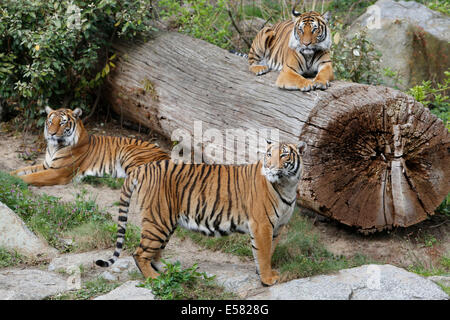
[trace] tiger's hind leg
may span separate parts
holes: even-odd
[[[20,176],[25,175],[45,170],[45,168],[43,164],[39,164],[39,165],[28,166],[20,168],[16,170],[10,172],[10,175]]]
[[[71,169],[67,168],[53,169],[50,168],[45,170],[39,171],[24,175],[21,175],[18,177],[28,184],[38,186],[46,186],[66,184],[72,180],[73,174]]]
[[[139,246],[134,253],[133,257],[139,269],[145,278],[156,278],[159,274],[159,270],[160,266],[158,262],[161,256],[162,251],[168,242],[170,237],[173,233],[174,228],[168,231],[165,225],[161,225],[144,218],[142,225],[141,241]]]
[[[265,59],[267,50],[268,50],[267,45],[272,43],[275,35],[273,30],[269,27],[264,27],[256,36],[249,51],[248,57],[248,61],[250,65],[249,70],[258,76],[267,73],[271,70]]]
[[[156,253],[151,262],[152,268],[159,272],[163,271],[162,270],[162,264],[160,260],[161,260],[162,253],[166,246],[170,238],[170,237],[173,233],[174,229],[170,234],[169,236],[163,244],[158,252]]]

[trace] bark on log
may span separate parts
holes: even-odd
[[[275,87],[276,71],[257,78],[248,72],[246,60],[205,42],[177,33],[161,33],[147,43],[117,43],[114,48],[120,58],[117,68],[108,80],[106,96],[116,112],[170,138],[173,131],[180,128],[192,133],[195,121],[202,121],[203,129],[212,128],[223,130],[231,128],[279,128],[281,139],[292,141],[303,139],[309,146],[304,159],[305,171],[298,190],[299,204],[348,225],[365,230],[378,230],[394,226],[409,226],[424,220],[443,200],[450,190],[450,136],[442,121],[408,95],[390,88],[335,81],[327,91],[302,92],[281,90]]]

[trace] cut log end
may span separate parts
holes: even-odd
[[[350,226],[356,226],[363,230],[380,230],[396,226],[406,227],[417,223],[434,214],[434,210],[447,195],[450,185],[450,139],[449,134],[442,121],[433,115],[410,97],[399,92],[387,98],[383,94],[385,87],[367,87],[358,92],[359,102],[357,106],[346,103],[355,99],[353,90],[344,91],[327,99],[327,103],[319,104],[316,110],[310,116],[300,137],[310,144],[309,152],[305,157],[305,173],[299,187],[299,204],[310,208]]]

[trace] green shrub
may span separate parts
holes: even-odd
[[[106,174],[105,176],[101,177],[89,176],[83,177],[82,182],[95,186],[102,186],[104,185],[112,189],[119,189],[123,186],[124,178],[115,178],[110,175]]]
[[[228,236],[220,237],[214,237],[206,236],[198,232],[188,230],[180,227],[176,229],[176,235],[182,239],[188,237],[196,243],[209,250],[215,251],[219,250],[226,253],[230,253],[237,256],[242,257],[253,257],[251,246],[250,236],[246,234],[232,234]]]
[[[435,211],[437,213],[445,214],[446,216],[450,218],[450,193],[449,193],[444,200]]]
[[[150,289],[157,298],[163,300],[177,300],[182,299],[186,300],[211,299],[227,298],[228,300],[234,296],[229,293],[225,293],[222,288],[216,285],[214,281],[215,276],[208,277],[206,273],[197,272],[198,267],[195,263],[191,268],[182,269],[179,261],[172,263],[162,260],[165,266],[165,271],[156,278],[155,279],[149,278],[144,282],[146,283],[138,286]]]
[[[15,266],[24,262],[25,262],[26,258],[14,251],[11,251],[0,247],[0,268]]]
[[[114,37],[131,38],[144,34],[150,30],[151,1],[143,0],[130,1],[106,0],[93,0],[88,2],[80,0],[5,0],[0,2],[0,96],[0,100],[9,112],[23,115],[29,124],[38,119],[37,125],[42,125],[46,116],[42,111],[46,105],[56,108],[63,106],[80,107],[85,111],[90,110],[103,80],[114,66],[115,55],[108,51]]]
[[[331,50],[331,58],[333,62],[333,67],[336,79],[369,84],[380,84],[381,73],[380,62],[381,54],[376,51],[371,41],[367,40],[365,31],[356,34],[351,38],[347,38],[346,34],[348,30],[341,24],[337,22],[329,24],[332,32],[333,42]]]
[[[421,85],[417,85],[409,89],[408,93],[413,96],[415,100],[422,103],[424,106],[429,107],[431,112],[443,120],[447,127],[450,131],[450,97],[446,94],[450,89],[450,70],[444,72],[446,77],[442,83],[438,83],[433,85],[431,81],[423,81]]]

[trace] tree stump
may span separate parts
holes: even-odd
[[[257,128],[278,128],[281,140],[293,141],[304,140],[309,146],[304,158],[304,173],[298,189],[298,204],[361,230],[380,230],[394,226],[409,226],[426,219],[443,200],[450,190],[450,136],[442,121],[408,95],[390,88],[335,81],[328,90],[308,92],[280,90],[274,85],[277,71],[257,78],[249,72],[246,60],[208,43],[177,33],[158,33],[155,38],[145,43],[117,43],[112,47],[119,57],[117,67],[108,79],[104,94],[116,112],[128,119],[139,123],[169,138],[174,130],[181,128],[193,134],[194,121],[202,121],[203,129],[212,128],[224,131],[230,128],[252,129]]]

